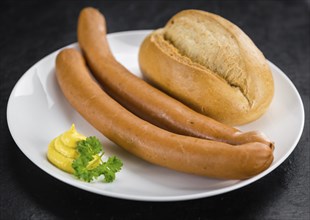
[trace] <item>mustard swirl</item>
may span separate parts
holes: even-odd
[[[57,137],[52,140],[48,146],[47,157],[50,162],[60,169],[69,173],[74,173],[74,169],[72,167],[72,163],[79,155],[79,154],[76,149],[77,147],[77,142],[83,140],[87,139],[86,138],[85,136],[77,132],[77,131],[74,124],[72,124],[71,128]]]

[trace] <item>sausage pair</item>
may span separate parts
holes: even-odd
[[[109,139],[133,154],[149,162],[172,169],[184,172],[218,178],[243,179],[256,175],[269,167],[273,160],[273,146],[271,142],[259,133],[253,132],[243,133],[236,129],[222,124],[199,114],[154,88],[133,75],[115,60],[108,46],[104,18],[96,9],[86,8],[80,14],[78,26],[78,38],[80,46],[95,76],[109,94],[109,96],[91,76],[83,56],[77,51],[73,49],[65,49],[57,56],[56,63],[57,80],[64,95],[74,108],[91,124]],[[162,129],[142,119],[146,119],[168,130]]]
[[[73,49],[66,49],[58,54],[56,61],[56,74],[58,82],[63,93],[72,106],[91,124],[105,136],[118,145],[135,155],[149,162],[172,169],[184,172],[218,178],[241,179],[248,178],[261,172],[269,167],[273,160],[273,152],[269,145],[257,142],[248,143],[240,145],[232,145],[225,143],[176,134],[160,128],[138,117],[126,109],[104,92],[94,79],[91,76],[86,66],[85,60],[77,50]]]

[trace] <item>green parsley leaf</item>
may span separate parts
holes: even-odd
[[[100,142],[95,136],[91,136],[86,138],[87,139],[77,142],[77,150],[79,153],[79,157],[73,161],[72,166],[75,171],[74,175],[78,178],[84,181],[89,182],[97,178],[102,175],[104,175],[104,182],[111,182],[115,180],[115,173],[120,171],[123,165],[122,161],[115,156],[109,157],[107,161],[105,162],[102,161],[102,157],[104,153]],[[98,163],[98,165],[94,167],[93,164],[95,164]]]

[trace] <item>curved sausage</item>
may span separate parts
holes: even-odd
[[[56,57],[56,75],[58,83],[64,95],[69,102],[83,117],[106,137],[129,152],[145,160],[158,165],[179,171],[200,175],[218,178],[241,179],[248,178],[261,172],[269,167],[273,160],[273,152],[269,145],[256,142],[239,145],[232,145],[225,143],[175,134],[160,128],[150,123],[143,120],[127,110],[103,91],[96,81],[92,78],[82,55],[76,49],[65,49]]]
[[[95,77],[102,85],[108,94],[129,110],[140,117],[162,128],[179,134],[225,142],[231,144],[240,144],[252,142],[259,142],[273,146],[273,144],[265,135],[260,132],[255,131],[247,132],[242,132],[235,128],[223,124],[196,112],[178,101],[150,85],[143,80],[137,77],[131,73],[115,59],[110,50],[106,36],[106,26],[104,17],[99,11],[93,8],[86,8],[81,11],[78,22],[78,42]]]

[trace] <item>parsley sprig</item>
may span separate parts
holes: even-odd
[[[105,162],[101,159],[104,154],[100,141],[94,136],[91,136],[77,143],[77,150],[79,153],[79,157],[73,161],[72,166],[75,171],[74,175],[78,178],[84,181],[89,182],[97,178],[102,175],[104,175],[104,182],[111,182],[115,180],[115,173],[120,171],[123,165],[122,161],[115,156],[109,157],[107,161]],[[98,164],[94,168],[93,164]]]

